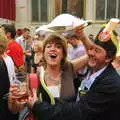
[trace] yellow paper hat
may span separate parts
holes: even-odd
[[[108,36],[107,40],[102,39],[102,41],[99,36],[100,36],[100,35],[103,31],[105,27],[105,24],[100,30],[95,39],[95,44],[99,45],[100,46],[106,50],[108,58],[109,57],[110,58],[115,57],[118,50],[118,44],[117,46],[118,42],[117,44],[118,40],[117,42],[117,36],[115,34],[114,32],[113,34],[113,30],[110,35],[109,33],[109,38]]]
[[[120,46],[119,42],[117,38],[117,32],[116,34],[115,30],[113,30],[109,33],[110,35],[110,37],[114,45],[116,46],[117,50],[116,57],[119,51]],[[106,24],[102,25],[106,28],[108,25],[109,24]]]

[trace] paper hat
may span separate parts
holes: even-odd
[[[50,24],[40,26],[37,30],[36,28],[36,33],[38,33],[42,31],[49,32],[61,32],[59,33],[65,32],[69,30],[73,30],[73,28],[80,25],[87,26],[88,25],[88,21],[84,20],[70,14],[61,14],[57,16],[49,23]]]
[[[117,41],[118,43],[117,39],[117,35],[116,37],[115,32],[112,31],[110,35],[109,40],[105,41],[103,41],[99,40],[99,36],[103,30],[104,30],[105,26],[101,28],[98,34],[95,39],[95,44],[99,45],[100,46],[106,50],[107,54],[108,57],[111,58],[115,56],[116,56],[117,50],[118,50],[118,46],[117,43],[118,45]]]

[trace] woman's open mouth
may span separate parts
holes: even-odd
[[[50,58],[54,59],[58,57],[57,56],[56,54],[50,54]]]

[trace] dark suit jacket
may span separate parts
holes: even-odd
[[[104,72],[99,76],[98,76],[92,85],[89,91],[84,95],[80,97],[80,101],[76,103],[71,103],[65,102],[60,104],[50,105],[47,103],[43,103],[39,102],[39,101],[35,103],[32,109],[33,111],[33,113],[38,120],[40,119],[45,120],[116,120],[120,119],[120,77],[117,73],[115,69],[113,68],[111,64],[104,70]]]
[[[10,83],[9,80],[7,68],[5,63],[3,59],[1,57],[0,60],[0,120],[18,120],[18,115],[17,114],[13,114],[9,111],[8,106],[8,101],[6,96],[6,98],[2,97],[9,92]]]

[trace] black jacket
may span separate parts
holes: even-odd
[[[37,120],[79,120],[116,120],[120,119],[120,77],[112,66],[111,63],[104,71],[100,76],[98,76],[92,85],[89,91],[84,95],[80,97],[80,101],[76,103],[67,103],[69,102],[59,104],[51,105],[47,103],[42,103],[38,101],[35,103],[32,109],[35,116]]]
[[[3,59],[1,57],[0,60],[0,120],[18,120],[18,114],[13,114],[9,111],[8,106],[8,102],[6,94],[9,92],[10,85],[10,81],[9,80],[7,68],[5,63]]]

